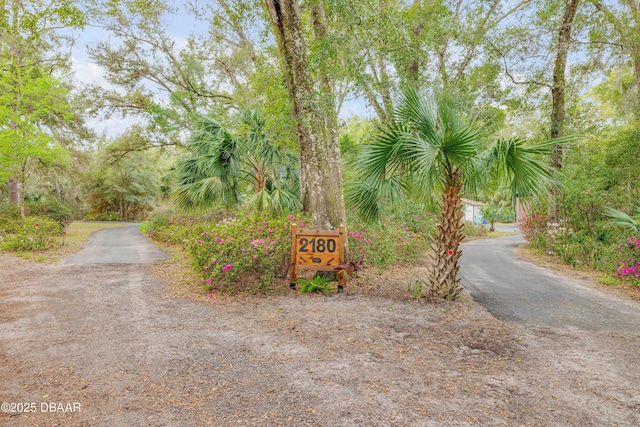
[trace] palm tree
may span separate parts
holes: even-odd
[[[493,205],[489,205],[482,208],[481,212],[483,217],[487,220],[490,226],[489,231],[493,232],[495,231],[494,224],[502,213],[503,209],[501,207]]]
[[[213,119],[206,117],[199,118],[193,131],[188,146],[192,156],[180,160],[176,167],[176,188],[172,191],[177,204],[182,208],[188,210],[218,206],[233,208],[241,206],[267,211],[296,210],[299,206],[298,170],[294,154],[275,145],[264,132],[264,119],[255,110],[243,114],[241,118],[242,124],[249,128],[245,135],[235,136]]]
[[[565,142],[557,140],[534,144],[518,139],[501,139],[490,141],[488,129],[464,120],[455,110],[451,103],[444,101],[437,103],[433,97],[422,96],[412,89],[405,92],[400,100],[393,122],[380,128],[373,143],[364,146],[358,163],[361,180],[348,188],[346,199],[368,219],[377,219],[379,202],[385,199],[396,200],[410,192],[414,194],[419,191],[426,196],[435,191],[441,191],[440,212],[437,237],[432,247],[432,261],[427,279],[430,289],[430,294],[447,299],[456,299],[462,290],[457,274],[459,269],[458,261],[462,253],[459,246],[463,238],[463,221],[462,196],[464,192],[472,192],[493,174],[509,181],[511,191],[532,196],[544,193],[554,178],[544,157],[550,155],[553,144]]]

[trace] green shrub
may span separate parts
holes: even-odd
[[[30,217],[46,218],[57,222],[63,226],[67,226],[74,217],[72,210],[67,206],[56,201],[50,201],[48,202],[27,202],[25,205],[25,216]],[[6,203],[0,203],[0,223],[8,221],[21,219],[21,209],[19,205]]]
[[[117,212],[108,211],[106,212],[91,212],[87,213],[84,219],[88,221],[121,221],[120,214]]]
[[[590,269],[595,271],[610,272],[614,272],[615,258],[615,246],[608,240],[603,240],[596,238],[585,230],[576,232],[550,223],[547,235],[547,241],[549,253],[559,258],[565,263],[574,267]]]
[[[543,250],[547,253],[574,267],[596,271],[614,273],[621,264],[631,262],[633,257],[625,260],[621,259],[620,245],[615,244],[622,236],[620,231],[609,229],[598,223],[594,224],[591,230],[581,230],[575,231],[563,224],[555,223],[548,223],[545,216],[537,212],[532,215],[525,217],[521,225],[523,235],[533,248]]]
[[[142,223],[140,228],[142,232],[152,239],[167,243],[176,244],[180,244],[196,235],[201,234],[204,230],[204,225],[211,222],[207,216],[192,214],[175,214],[171,212],[160,214],[153,214],[149,220]]]
[[[321,275],[316,275],[309,279],[300,279],[295,282],[300,285],[300,294],[317,292],[325,294],[337,289],[336,287],[330,286],[330,279]]]
[[[11,204],[7,202],[2,202],[4,203],[0,203],[0,225],[8,221],[15,220],[21,218],[21,211],[20,206]],[[5,228],[3,227],[0,226],[0,228]]]
[[[475,225],[467,221],[463,229],[463,235],[470,237],[476,237],[487,236],[488,232],[487,228],[483,225],[479,224]]]
[[[385,219],[382,223],[367,223],[354,218],[349,219],[347,232],[348,254],[348,259],[357,259],[363,256],[365,265],[383,268],[398,263],[413,263],[426,254],[432,241],[431,237],[435,231],[435,219],[432,214],[420,213],[409,217],[396,216]]]
[[[49,201],[47,202],[30,202],[25,205],[25,210],[29,216],[45,217],[55,221],[64,226],[68,225],[74,217],[71,209],[65,205],[57,202],[58,201]]]
[[[1,245],[3,249],[16,251],[37,250],[47,249],[58,245],[62,243],[62,237],[65,233],[65,227],[56,222],[47,218],[29,217],[24,220],[20,219],[16,220],[8,221],[3,224],[3,231]]]

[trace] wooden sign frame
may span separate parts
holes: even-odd
[[[290,286],[295,289],[296,274],[296,270],[333,271],[337,273],[338,283],[338,292],[342,291],[346,278],[346,271],[337,267],[343,266],[345,262],[344,229],[344,225],[340,225],[338,230],[316,230],[298,229],[297,224],[293,223],[291,231],[292,236],[290,270]]]

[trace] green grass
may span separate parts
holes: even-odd
[[[99,230],[111,228],[119,228],[124,225],[119,223],[99,222],[94,222],[76,221],[71,223],[67,231],[67,235],[65,241],[65,246],[68,245],[80,244],[86,241],[91,233]]]
[[[628,278],[623,278],[615,277],[610,275],[606,275],[599,278],[599,282],[605,285],[610,286],[625,286],[640,287],[640,281]]]
[[[624,284],[624,282],[615,277],[611,276],[603,276],[599,278],[599,282],[605,285],[610,286],[619,286]]]

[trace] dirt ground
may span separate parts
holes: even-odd
[[[152,265],[65,266],[58,264],[38,264],[0,254],[0,399],[3,403],[0,426],[477,426],[640,426],[640,337],[636,335],[525,327],[498,322],[467,295],[455,303],[414,301],[410,288],[424,273],[421,267],[364,272],[361,278],[349,284],[344,294],[299,294],[283,285],[280,292],[270,296],[208,297],[182,284],[184,277],[178,260]]]

